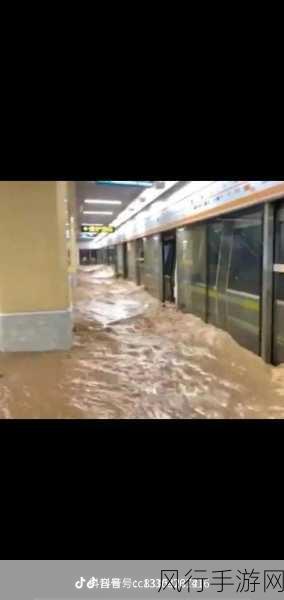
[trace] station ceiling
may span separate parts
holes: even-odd
[[[92,182],[84,181],[76,182],[76,192],[78,216],[78,223],[79,227],[84,224],[96,224],[109,225],[134,199],[154,182],[140,182],[136,185],[101,184],[96,181]],[[91,200],[114,201],[120,202],[119,204],[89,203],[85,200]],[[99,214],[86,214],[94,211]],[[105,212],[109,212],[113,214],[101,214]]]

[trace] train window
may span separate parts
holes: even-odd
[[[260,295],[261,275],[262,241],[262,233],[261,222],[258,225],[246,226],[235,228],[233,232],[232,252],[229,279],[228,287],[233,290],[244,292],[256,295]]]
[[[223,224],[219,223],[209,223],[208,226],[208,286],[212,287],[216,286],[216,280],[221,240],[223,228]]]
[[[170,242],[171,243],[165,243],[164,246],[164,275],[172,275],[173,269],[174,269],[175,255],[175,248],[174,244]]]

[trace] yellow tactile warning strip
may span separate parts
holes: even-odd
[[[210,298],[217,298],[226,299],[226,300],[239,305],[250,310],[259,311],[259,299],[237,297],[232,295],[230,293],[221,293],[214,289],[208,287],[208,294]],[[186,283],[187,287],[196,292],[202,294],[206,293],[206,288],[193,285]]]

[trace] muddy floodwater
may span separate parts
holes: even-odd
[[[240,346],[226,333],[189,314],[183,314],[170,305],[164,307],[141,288],[130,282],[114,279],[111,267],[95,267],[80,268],[78,285],[75,292],[74,323],[74,344],[72,350],[67,352],[24,353],[0,353],[0,418],[238,418],[284,418],[284,368],[267,365],[258,357]]]

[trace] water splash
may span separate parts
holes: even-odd
[[[164,308],[143,289],[130,282],[114,278],[112,267],[94,267],[80,269],[74,314],[75,329],[73,349],[69,352],[0,354],[0,418],[149,418],[158,419],[181,418],[284,418],[284,368],[265,365],[260,358],[241,347],[226,333],[189,314],[183,314],[170,305]]]

